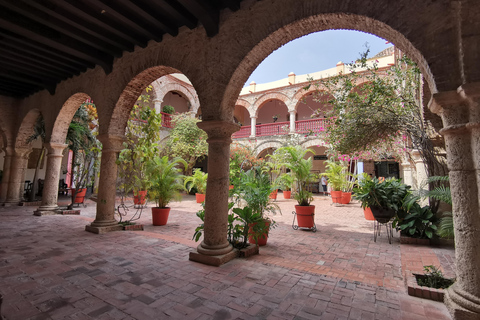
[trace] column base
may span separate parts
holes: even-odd
[[[53,215],[58,214],[60,209],[59,208],[58,206],[40,206],[34,211],[33,215],[38,216],[49,215]]]
[[[14,206],[19,206],[20,204],[20,200],[16,201],[6,201],[0,205],[7,207]]]
[[[228,262],[238,257],[240,252],[236,249],[234,249],[227,241],[226,245],[212,246],[205,245],[203,241],[197,248],[197,252],[190,252],[189,256],[189,260],[213,266],[219,266]]]
[[[124,229],[121,225],[117,224],[119,223],[115,220],[111,221],[103,221],[99,222],[93,221],[90,225],[86,225],[85,230],[96,234],[101,234],[114,231],[120,231]]]
[[[444,303],[452,316],[453,319],[472,320],[476,320],[480,319],[480,297],[476,297],[465,291],[457,287],[456,283],[447,289],[445,294]]]

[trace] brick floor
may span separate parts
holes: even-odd
[[[167,226],[152,227],[149,209],[145,209],[138,222],[145,224],[145,231],[127,231],[96,235],[84,231],[84,226],[95,218],[95,204],[89,201],[79,216],[33,216],[33,207],[0,207],[0,293],[5,297],[1,312],[8,320],[74,319],[354,319],[450,319],[444,304],[408,296],[405,287],[405,274],[422,270],[424,264],[434,264],[441,267],[447,276],[455,276],[454,249],[399,244],[398,233],[390,245],[384,233],[373,242],[373,222],[365,220],[359,204],[333,206],[329,197],[315,196],[317,233],[291,229],[295,200],[277,200],[283,214],[273,217],[278,223],[278,227],[271,231],[267,246],[260,248],[260,254],[244,259],[237,259],[219,267],[211,267],[189,261],[188,255],[197,245],[191,238],[199,221],[194,213],[202,207],[190,196],[185,196],[184,201],[171,204],[172,209]],[[131,207],[129,215],[136,211]]]

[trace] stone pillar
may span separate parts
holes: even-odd
[[[154,106],[154,110],[155,108],[156,113],[160,113],[161,111],[161,104],[163,101],[164,100],[156,99],[154,101],[153,99]]]
[[[250,138],[255,138],[256,136],[256,121],[257,117],[251,117],[251,133]]]
[[[221,121],[202,121],[197,125],[208,134],[208,175],[205,206],[204,239],[201,244],[197,247],[197,252],[190,252],[190,260],[200,262],[206,264],[217,266],[229,261],[237,256],[237,251],[233,249],[227,240],[228,210],[229,163],[230,145],[232,141],[231,135],[239,130],[240,126],[231,122]]]
[[[103,146],[101,156],[99,184],[98,191],[96,219],[91,224],[86,226],[86,231],[87,231],[99,234],[123,229],[117,222],[114,217],[116,194],[117,166],[116,161],[120,152],[123,148],[123,142],[125,141],[125,137],[105,134],[97,137]]]
[[[24,147],[14,148],[14,153],[11,160],[10,169],[10,176],[8,185],[7,198],[4,205],[18,205],[23,199],[23,195],[25,175],[25,171],[28,163],[28,159],[29,155],[32,151],[31,148]]]
[[[480,318],[480,200],[480,110],[479,106],[480,96],[480,83],[463,85],[457,92],[446,92],[435,94],[429,106],[432,112],[441,115],[444,127],[440,132],[445,138],[451,190],[452,195],[455,238],[455,250],[457,271],[456,283],[446,290],[444,302],[454,319],[471,320]]]
[[[42,196],[41,206],[33,214],[38,216],[55,214],[58,207],[58,193],[60,170],[63,157],[63,152],[67,145],[65,144],[56,143],[50,142],[52,143],[44,143],[45,147],[48,151],[47,155],[46,174],[45,172],[44,186]]]
[[[14,149],[11,147],[6,147],[2,150],[4,150],[5,154],[4,160],[3,173],[0,191],[0,203],[4,204],[6,200],[9,187],[10,172],[11,164],[14,153]]]
[[[295,120],[296,116],[296,112],[295,110],[291,110],[290,112],[289,110],[290,118],[289,116],[290,126],[290,132],[291,134],[296,133]]]

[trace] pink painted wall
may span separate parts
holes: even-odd
[[[278,114],[278,120],[275,122],[283,122],[288,121],[288,115],[289,115],[287,106],[281,101],[277,100],[273,100],[265,103],[261,106],[258,112],[257,124],[273,123],[273,115]]]
[[[168,92],[165,96],[161,105],[162,107],[166,105],[170,105],[174,107],[176,113],[184,113],[189,111],[189,103],[187,99],[174,92]]]

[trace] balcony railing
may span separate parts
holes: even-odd
[[[320,132],[325,131],[325,128],[331,120],[327,119],[309,119],[307,120],[303,120],[295,121],[295,132],[303,134],[313,132]],[[279,122],[277,123],[273,123],[256,125],[256,136],[258,137],[262,136],[283,135],[290,133],[290,122]],[[232,135],[232,139],[245,138],[251,136],[251,126],[242,126],[241,129]]]
[[[163,112],[161,112],[162,127],[171,128],[172,128],[172,122],[171,124],[172,117],[171,115]]]

